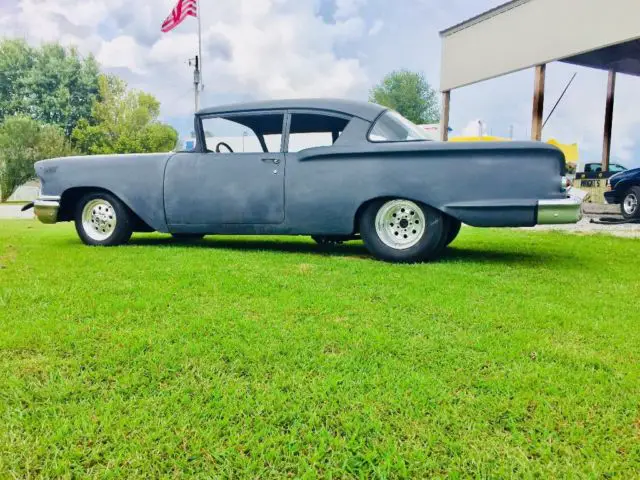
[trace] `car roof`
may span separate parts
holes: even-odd
[[[358,117],[370,121],[374,120],[388,108],[373,103],[358,101],[340,99],[324,98],[316,98],[314,99],[294,99],[261,101],[230,104],[207,108],[202,109],[197,112],[198,115],[208,115],[226,113],[272,110],[295,109],[316,110],[320,110],[336,112]]]

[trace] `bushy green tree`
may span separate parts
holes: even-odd
[[[53,125],[47,125],[25,116],[15,116],[5,118],[4,122],[0,123],[0,201],[6,201],[17,188],[35,177],[34,162],[44,159],[70,155],[72,151],[71,147],[60,127]]]
[[[26,115],[39,122],[59,126],[68,137],[81,119],[88,119],[91,114],[91,106],[98,93],[98,83],[99,67],[93,56],[81,57],[75,48],[65,48],[57,44],[46,44],[40,47],[31,47],[23,40],[8,39],[0,41],[0,121],[9,116],[16,115]]]
[[[84,153],[95,154],[135,153],[168,151],[176,147],[179,133],[172,127],[159,122],[160,104],[152,95],[142,92],[128,89],[126,82],[112,75],[100,75],[99,80],[99,95],[92,108],[91,121],[81,120],[72,134],[72,140],[77,148]]]
[[[437,123],[440,118],[439,105],[436,92],[429,84],[423,74],[404,70],[390,72],[378,85],[370,91],[370,101],[395,110],[411,121],[417,124]]]

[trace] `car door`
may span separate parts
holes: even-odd
[[[165,214],[170,230],[184,230],[185,225],[200,231],[205,230],[216,231],[216,226],[232,224],[276,224],[284,222],[284,191],[285,157],[281,150],[285,116],[283,112],[251,112],[251,114],[233,114],[213,116],[199,120],[204,145],[191,152],[176,153],[168,162],[165,171],[164,190]]]

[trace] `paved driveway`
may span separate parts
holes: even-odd
[[[21,212],[22,205],[4,204],[0,204],[0,219],[30,219],[34,217],[32,209],[25,212]]]

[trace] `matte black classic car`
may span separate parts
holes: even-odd
[[[45,223],[73,221],[84,244],[109,246],[125,243],[135,231],[156,231],[169,233],[178,238],[198,238],[211,234],[257,234],[310,235],[321,244],[361,237],[372,255],[388,261],[410,262],[434,259],[456,238],[462,222],[477,227],[519,227],[547,223],[573,223],[581,217],[580,201],[567,196],[563,153],[554,147],[537,142],[449,143],[426,141],[424,131],[395,112],[375,104],[340,100],[321,99],[259,102],[203,109],[195,115],[196,148],[192,151],[157,154],[72,157],[37,162],[36,172],[42,183],[42,195],[35,203],[35,215]]]
[[[607,190],[604,195],[607,202],[611,204],[620,204],[621,212],[622,216],[627,219],[636,219],[640,218],[640,168],[635,168],[615,174],[607,180]]]

